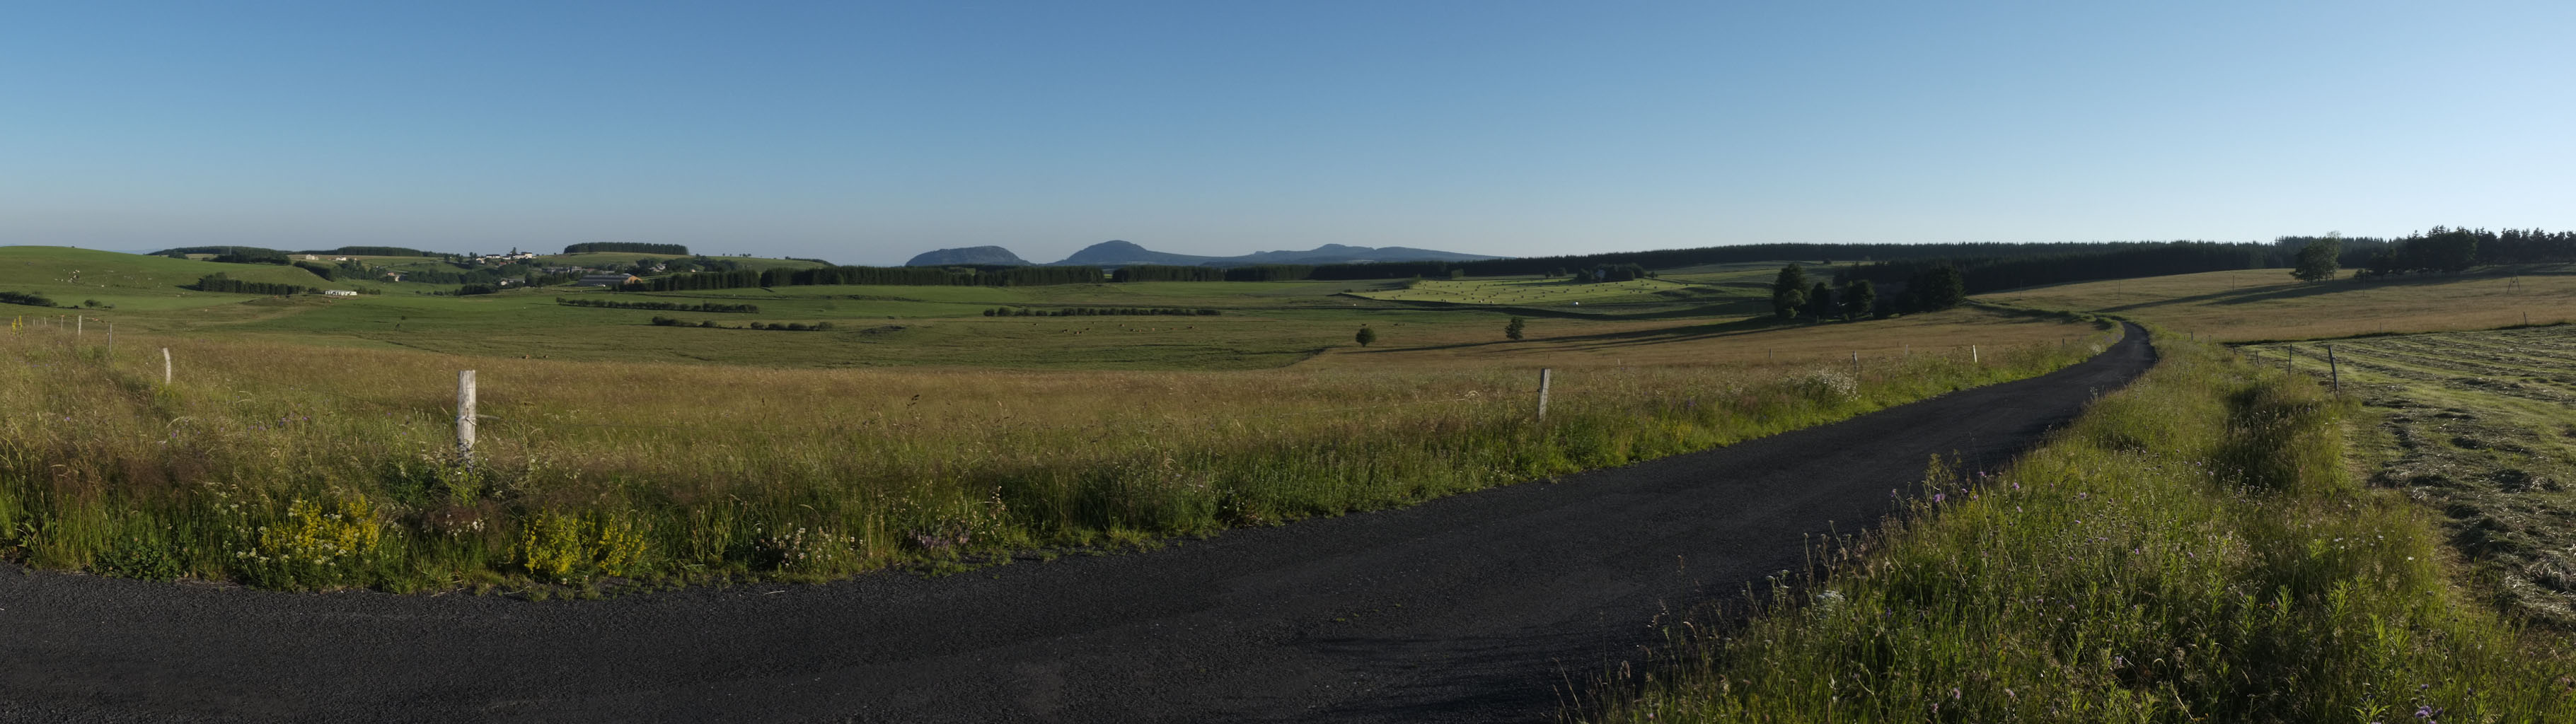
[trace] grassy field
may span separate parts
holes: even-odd
[[[1909,518],[1848,546],[1820,551],[1826,574],[1770,590],[1751,623],[1731,625],[1723,612],[1685,618],[1671,628],[1661,664],[1603,686],[1571,713],[1588,721],[1916,722],[1947,721],[2185,722],[2190,721],[2576,721],[2576,654],[2556,635],[2521,630],[2453,584],[2442,563],[2445,548],[2420,507],[2391,491],[2367,488],[2347,469],[2345,420],[2358,406],[2332,397],[2313,380],[2167,334],[2157,342],[2163,362],[2140,383],[2106,397],[2055,441],[2003,471],[1956,471],[1936,463]]]
[[[26,363],[0,382],[0,400],[31,413],[0,423],[8,448],[0,510],[0,543],[31,564],[147,577],[196,576],[291,588],[360,585],[404,590],[455,585],[842,575],[894,565],[943,565],[1022,550],[1114,546],[1406,502],[1734,442],[1969,386],[2036,374],[2087,356],[2101,340],[1991,350],[1976,361],[1949,354],[1867,354],[1861,363],[1604,367],[1560,374],[1546,425],[1530,420],[1530,370],[1512,366],[1168,372],[837,371],[456,357],[429,353],[127,335],[112,355],[99,339],[44,329],[16,332],[4,345]],[[448,417],[455,368],[477,368],[485,423],[475,466],[454,463]],[[177,384],[159,385],[158,348],[178,359]]]
[[[385,293],[351,298],[198,293],[175,288],[214,271],[249,280],[333,287],[299,268],[165,259],[60,248],[0,247],[0,288],[42,292],[66,304],[93,297],[112,309],[28,311],[34,314],[81,314],[128,332],[293,342],[342,349],[403,349],[486,357],[820,368],[931,367],[1086,370],[1254,370],[1307,362],[1333,367],[1484,365],[1652,365],[1812,361],[1854,353],[1965,352],[1969,344],[1997,347],[2066,340],[2077,334],[2059,320],[1965,311],[1856,325],[1776,325],[1746,318],[1767,310],[1768,273],[1757,268],[1707,272],[1710,287],[1659,280],[1583,285],[1546,281],[1540,294],[1579,293],[1598,303],[1592,311],[1459,301],[1434,305],[1370,297],[1403,292],[1408,281],[1168,282],[1021,287],[825,286],[656,293],[550,288],[463,297],[428,295],[449,287],[371,282]],[[985,317],[989,309],[1130,308],[1214,309],[1214,316]],[[757,313],[703,313],[563,306],[556,299],[756,305]],[[1759,277],[1726,297],[1661,298],[1653,290],[1726,288]],[[833,323],[824,333],[739,329],[752,324]],[[1529,340],[1508,343],[1500,330],[1514,316],[1529,317]],[[1539,280],[1471,280],[1422,284],[1516,288]],[[1364,324],[1382,341],[1363,351],[1351,340]],[[655,326],[654,317],[674,317],[692,326]],[[73,283],[71,272],[93,270]]]
[[[2534,265],[2480,269],[2463,274],[2410,276],[2388,281],[2363,281],[2347,278],[2316,284],[2296,283],[2285,270],[2245,270],[2060,285],[1979,295],[1985,301],[2042,309],[2095,311],[2153,322],[2172,330],[2226,342],[2243,342],[2335,338],[2364,334],[2466,330],[2576,320],[2576,265]]]
[[[1714,265],[1660,273],[1655,277],[1621,282],[1581,283],[1564,278],[1509,277],[1419,281],[1374,291],[1355,291],[1354,296],[1420,304],[1457,305],[1512,309],[1544,310],[1559,315],[1633,315],[1660,312],[1686,312],[1692,315],[1749,316],[1769,311],[1771,283],[1784,262],[1777,263]],[[1827,280],[1834,270],[1830,267],[1809,267],[1810,277]]]
[[[2509,612],[2576,631],[2576,488],[2576,336],[2576,325],[2366,338],[2331,342],[2344,391],[2369,413],[2357,439],[2376,485],[2394,489],[2438,512],[2443,533],[2473,566],[2473,579]],[[2320,378],[2329,377],[2323,344],[2276,344],[2242,348],[2267,365],[2293,363],[2298,370]]]
[[[33,564],[147,577],[196,576],[291,588],[374,586],[402,590],[472,584],[583,592],[618,580],[693,581],[741,576],[819,578],[893,566],[948,567],[1023,551],[1097,548],[1378,507],[1729,443],[1953,390],[2053,370],[2096,350],[2108,326],[2082,319],[1965,309],[1893,320],[1813,325],[1707,318],[1534,317],[1526,341],[1503,341],[1504,307],[1418,305],[1357,297],[1399,282],[1153,283],[1026,287],[795,287],[659,294],[547,289],[461,297],[392,292],[351,298],[198,294],[171,289],[211,270],[304,276],[298,269],[20,248],[0,287],[105,294],[82,335],[54,324],[16,330],[1,344],[26,364],[0,384],[0,400],[33,413],[0,425],[0,551]],[[477,369],[485,423],[471,467],[450,451],[454,373]],[[1215,316],[985,317],[987,309],[1214,308]],[[557,296],[620,302],[755,304],[755,313],[607,309],[557,304]],[[1528,419],[1536,368],[1558,369],[1548,422]],[[49,272],[134,261],[121,286]],[[752,323],[833,322],[830,332],[745,329]],[[160,348],[176,360],[176,383],[160,384]],[[725,327],[656,326],[655,315]],[[1372,347],[1352,341],[1362,324],[1380,333]],[[114,351],[99,327],[118,324]]]

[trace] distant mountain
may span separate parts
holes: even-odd
[[[1361,247],[1336,244],[1326,244],[1315,249],[1304,251],[1278,251],[1260,252],[1232,258],[1231,264],[1313,264],[1410,261],[1466,261],[1503,258],[1492,256],[1403,247]]]
[[[1032,265],[1005,248],[998,246],[979,246],[975,247],[944,249],[923,253],[912,258],[904,266],[989,265],[1010,265],[1021,266]]]
[[[1055,263],[1057,265],[1083,265],[1109,267],[1143,265],[1199,265],[1226,261],[1227,258],[1154,252],[1133,243],[1121,240],[1112,240],[1091,245]]]
[[[1238,266],[1256,264],[1318,264],[1407,261],[1462,261],[1503,258],[1499,257],[1400,247],[1375,248],[1328,244],[1306,251],[1283,250],[1262,252],[1230,257],[1214,257],[1155,252],[1128,241],[1112,240],[1087,247],[1054,264],[1112,267],[1153,264],[1166,265],[1185,265]]]

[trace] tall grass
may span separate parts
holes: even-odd
[[[28,330],[0,341],[13,366],[1,374],[0,551],[32,565],[152,578],[199,577],[294,589],[364,586],[406,590],[466,584],[590,585],[610,579],[825,578],[891,566],[951,567],[1033,550],[1115,546],[1373,508],[1722,445],[1966,387],[2043,373],[2088,356],[2098,344],[1986,349],[1980,365],[1959,354],[1918,354],[1827,365],[1561,368],[1546,422],[1531,420],[1534,370],[1505,368],[1142,373],[787,370],[457,357],[258,342],[125,338],[117,355],[56,333]],[[451,428],[454,369],[477,368],[484,421],[472,465],[456,458]],[[179,360],[176,383],[162,385],[159,346]]]
[[[2415,505],[2358,484],[2345,468],[2343,416],[2352,409],[2307,379],[2255,368],[2220,350],[2161,336],[2162,363],[2139,383],[2106,397],[2052,442],[2004,471],[1951,471],[1935,464],[1928,491],[1904,520],[1830,556],[1828,571],[1798,587],[1777,586],[1742,626],[1676,625],[1667,657],[1652,673],[1612,682],[1577,716],[1594,721],[1946,721],[2185,722],[2576,721],[2576,653],[2498,619],[2445,584],[2439,541]]]

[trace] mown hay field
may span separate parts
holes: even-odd
[[[2240,349],[2266,366],[2285,365],[2332,385],[2338,377],[2344,393],[2362,404],[2356,442],[2373,484],[2401,491],[2431,510],[2450,543],[2470,565],[2473,581],[2507,611],[2576,631],[2576,325],[2377,337],[2316,343],[2256,345]],[[2332,346],[2333,370],[2325,354]]]
[[[2314,284],[2296,282],[2282,269],[2243,270],[2068,284],[1978,295],[1983,301],[2040,309],[2089,311],[2125,316],[2161,325],[2170,330],[2225,342],[2323,339],[2368,334],[2469,330],[2576,320],[2576,265],[2552,264],[2490,267],[2459,274],[2425,274],[2370,281],[2346,277]]]

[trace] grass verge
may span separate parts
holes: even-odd
[[[2185,722],[2576,721],[2576,658],[2564,642],[2505,621],[2448,584],[2440,538],[2419,508],[2391,492],[2366,488],[2347,469],[2344,417],[2356,410],[2306,378],[2252,365],[2213,346],[2159,336],[2162,364],[2130,388],[2107,396],[2053,441],[1998,474],[1948,471],[1936,462],[1926,493],[1905,518],[1827,555],[1821,576],[1750,598],[1758,615],[1738,626],[1713,612],[1669,626],[1670,646],[1641,675],[1612,677],[1570,714],[1585,721],[1946,721]]]

